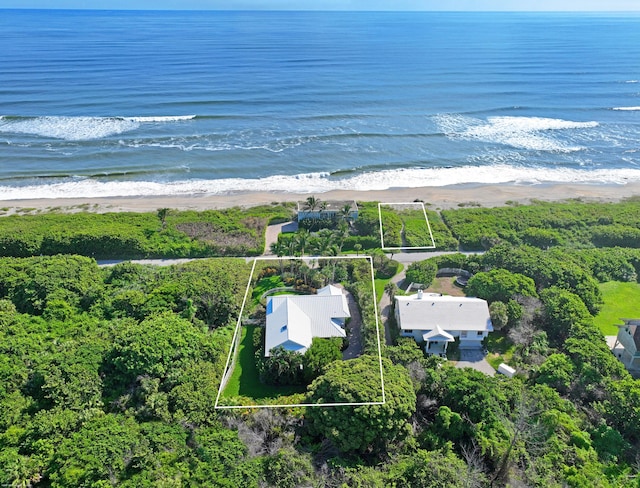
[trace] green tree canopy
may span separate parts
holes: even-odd
[[[535,285],[533,279],[518,273],[513,273],[505,269],[497,268],[486,272],[481,272],[476,274],[469,279],[465,292],[469,296],[475,296],[486,300],[490,302],[499,301],[506,303],[516,295],[529,296],[537,297]]]
[[[422,261],[411,263],[406,270],[406,278],[408,282],[419,283],[427,287],[429,286],[436,276],[437,266],[435,262],[431,260]]]
[[[309,408],[306,416],[310,423],[312,432],[324,436],[332,441],[342,451],[357,451],[362,452],[384,446],[388,442],[405,437],[409,431],[408,420],[415,410],[416,397],[407,370],[401,366],[392,364],[388,359],[383,358],[385,403],[382,397],[379,360],[375,357],[366,355],[349,361],[338,361],[330,364],[327,368],[325,374],[316,379],[308,388],[308,402],[313,403],[342,403],[381,402],[377,404],[357,406],[340,406],[329,408]]]

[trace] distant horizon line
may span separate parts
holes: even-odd
[[[568,14],[640,14],[640,9],[636,10],[599,10],[595,9],[587,10],[501,10],[497,9],[471,10],[454,10],[426,9],[422,10],[404,9],[397,10],[389,9],[368,10],[364,9],[266,9],[247,8],[245,9],[239,8],[213,8],[209,9],[195,8],[182,8],[178,9],[172,8],[143,9],[137,8],[95,8],[89,7],[71,8],[61,7],[57,8],[27,7],[0,7],[0,10],[27,11],[108,11],[115,12],[119,11],[128,12],[343,12],[384,13],[490,13],[523,14],[529,13]]]

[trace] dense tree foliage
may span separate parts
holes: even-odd
[[[469,296],[473,296],[485,299],[490,302],[499,301],[506,303],[511,299],[518,295],[525,296],[537,296],[534,281],[529,277],[500,268],[496,268],[486,272],[477,273],[469,279],[465,292]]]
[[[425,260],[412,263],[406,268],[406,276],[407,282],[419,284],[423,285],[425,288],[429,286],[436,276],[437,268],[436,263],[431,260]]]
[[[415,394],[407,372],[403,367],[392,364],[388,359],[383,359],[384,383],[384,404],[379,359],[372,356],[363,356],[353,360],[332,362],[327,368],[324,374],[315,380],[309,387],[308,398],[311,403],[352,403],[375,402],[380,404],[309,409],[306,417],[310,424],[312,431],[329,439],[343,452],[355,451],[364,452],[370,449],[379,449],[389,442],[404,438],[409,434],[409,425],[407,421],[415,409]]]
[[[0,259],[0,484],[15,486],[222,486],[484,487],[495,486],[638,487],[640,439],[640,381],[631,377],[611,351],[592,320],[600,304],[597,281],[637,281],[640,270],[640,252],[631,241],[638,226],[638,202],[609,205],[571,203],[499,209],[462,209],[443,212],[459,240],[492,247],[485,255],[452,254],[431,259],[436,267],[463,268],[475,274],[467,289],[492,301],[492,318],[501,315],[504,326],[494,341],[510,348],[503,358],[518,369],[516,378],[490,377],[437,358],[427,358],[412,339],[400,339],[395,346],[382,346],[384,377],[380,377],[375,303],[371,291],[371,267],[367,259],[333,260],[302,267],[298,260],[282,263],[281,276],[302,287],[315,287],[334,280],[346,283],[362,312],[365,351],[373,355],[342,361],[337,344],[315,342],[295,369],[305,382],[316,376],[305,393],[297,393],[296,402],[376,402],[372,405],[224,411],[213,408],[235,325],[251,270],[244,260],[223,258],[165,267],[124,263],[101,269],[92,258],[66,255]],[[50,220],[37,231],[29,219],[3,220],[0,242],[25,255],[94,243],[96,249],[131,249],[146,243],[177,255],[209,238],[221,245],[217,232],[230,236],[225,249],[237,246],[243,230],[233,224],[253,216],[237,209],[204,226],[195,226],[193,217],[168,210],[141,219],[144,240],[125,215],[104,217],[106,238],[95,229],[81,229],[70,217],[66,234]],[[374,239],[379,229],[376,204],[372,204],[371,235],[366,232],[368,206],[363,207],[361,234],[343,239]],[[398,267],[378,252],[371,252],[377,278],[393,274]],[[339,234],[320,233],[299,238],[296,245],[315,246],[314,238],[341,247]],[[413,231],[394,209],[404,226],[405,241]],[[269,212],[263,209],[252,217],[269,219]],[[463,235],[456,214],[471,232]],[[257,229],[259,222],[245,221],[244,227]],[[629,247],[593,248],[603,244]],[[277,405],[288,398],[268,399]],[[462,221],[473,214],[478,220]]]

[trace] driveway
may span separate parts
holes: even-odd
[[[343,289],[347,299],[349,311],[351,316],[348,327],[349,331],[349,345],[343,352],[343,359],[352,359],[361,356],[363,352],[362,331],[362,322],[360,312],[354,298],[350,292],[340,286]]]
[[[271,249],[271,244],[275,243],[278,239],[278,235],[282,232],[295,232],[298,228],[297,222],[286,222],[284,223],[276,224],[267,226],[265,234],[265,249],[263,255],[268,256],[273,256]]]
[[[468,367],[481,372],[489,376],[493,376],[497,373],[492,366],[487,362],[486,357],[482,349],[474,348],[467,349],[462,347],[459,351],[460,353],[460,360],[456,362],[455,367],[462,368]]]

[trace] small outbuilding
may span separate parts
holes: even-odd
[[[501,363],[498,368],[497,372],[511,378],[516,374],[516,370],[513,368],[504,363]]]

